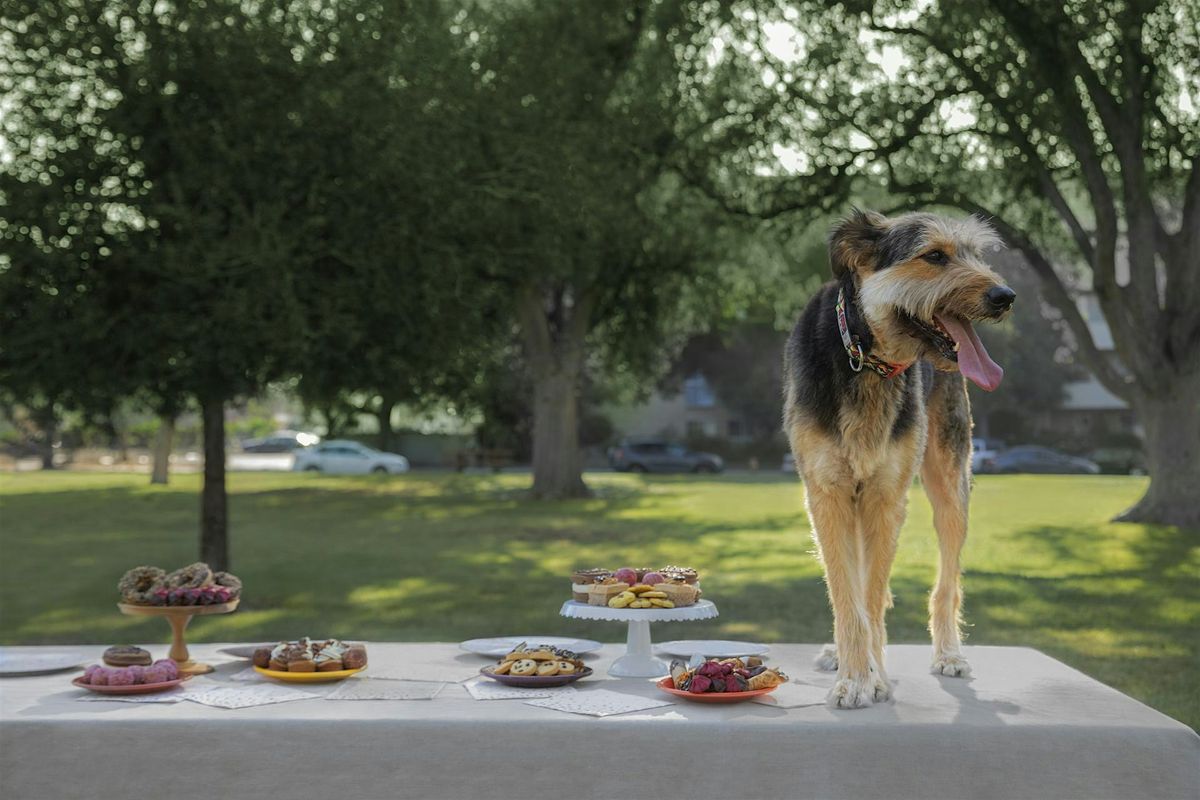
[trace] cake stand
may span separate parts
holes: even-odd
[[[714,603],[703,599],[693,605],[670,609],[618,609],[605,606],[597,606],[572,600],[564,603],[559,613],[566,618],[624,622],[628,622],[627,649],[625,654],[612,663],[607,674],[617,677],[653,678],[669,674],[669,663],[652,655],[651,648],[650,623],[657,622],[695,621],[718,617],[718,611]]]
[[[166,617],[172,629],[173,637],[169,657],[176,662],[180,673],[190,675],[205,674],[214,671],[213,666],[191,660],[184,634],[192,617],[228,613],[238,608],[239,598],[222,604],[182,606],[153,606],[122,603],[117,604],[121,612],[130,616],[153,616]]]

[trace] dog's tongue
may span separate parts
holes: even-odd
[[[960,372],[985,391],[993,391],[999,386],[1004,373],[1002,367],[992,360],[969,322],[953,316],[934,315],[958,345],[958,361]]]

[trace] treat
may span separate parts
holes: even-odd
[[[115,686],[124,686],[133,685],[137,682],[134,674],[127,668],[114,668],[108,675],[108,685]]]
[[[662,594],[677,607],[692,605],[699,599],[700,591],[694,586],[682,583],[676,584],[663,582],[654,585],[654,589],[657,593]]]
[[[591,586],[605,579],[609,578],[612,574],[609,570],[601,568],[577,570],[572,576],[572,598],[579,602],[588,602],[588,594]]]
[[[210,605],[227,603],[240,597],[242,582],[234,575],[224,572],[214,574],[206,563],[198,562],[168,574],[158,567],[148,566],[137,567],[127,572],[118,584],[124,602],[134,604],[168,606]]]
[[[594,584],[589,589],[587,602],[591,605],[596,605],[600,606],[607,605],[611,598],[629,589],[631,584],[621,582],[607,584]]]
[[[197,562],[174,571],[166,576],[165,583],[169,588],[197,588],[213,584],[213,572],[207,564],[202,562]]]
[[[650,571],[643,575],[641,579],[642,584],[654,585],[662,582],[666,579],[659,571]]]
[[[619,582],[627,583],[631,585],[638,583],[638,573],[632,568],[624,567],[617,570],[612,576]]]
[[[152,566],[139,566],[128,571],[123,575],[118,584],[118,588],[125,602],[140,604],[150,604],[155,590],[163,586],[166,574],[162,569]]]
[[[154,666],[143,668],[140,678],[141,683],[149,684],[165,682],[174,678],[169,678],[164,667]]]
[[[531,645],[522,642],[490,669],[492,675],[509,675],[523,677],[551,677],[577,674],[584,669],[584,664],[577,654],[571,651],[546,645]]]
[[[127,686],[156,684],[175,680],[180,677],[176,663],[166,658],[146,667],[137,665],[126,667],[110,667],[95,665],[87,668],[79,682],[91,685]]]
[[[696,585],[699,580],[697,570],[688,567],[672,566],[666,566],[657,571],[663,575],[667,582],[674,583],[682,583],[690,585]]]
[[[716,692],[734,693],[775,687],[787,681],[787,676],[778,670],[765,667],[761,663],[752,667],[747,660],[734,659],[708,660],[691,670],[680,660],[673,661],[670,666],[670,674],[673,688],[697,694]]]
[[[607,605],[612,608],[648,609],[653,608],[675,608],[676,604],[667,593],[659,588],[665,584],[648,585],[644,584],[638,584],[613,596],[608,600]]]
[[[365,646],[359,645],[349,645],[337,639],[315,640],[305,637],[295,642],[281,642],[272,647],[257,648],[252,656],[255,667],[284,672],[329,672],[364,668],[367,661]]]
[[[105,663],[111,666],[124,667],[135,665],[149,666],[152,661],[150,653],[142,648],[130,645],[111,646],[103,652],[102,659]]]
[[[644,583],[645,576],[656,571],[651,568],[647,567],[642,568],[638,568],[635,570],[637,577],[637,583]]]
[[[152,666],[162,670],[166,675],[168,680],[174,680],[180,677],[177,663],[173,660],[168,658],[155,661]]]

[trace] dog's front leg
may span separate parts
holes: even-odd
[[[824,486],[806,479],[806,497],[809,516],[819,548],[834,616],[834,634],[838,660],[838,680],[826,699],[830,707],[850,709],[867,707],[873,703],[875,693],[870,665],[871,632],[863,589],[855,503],[851,491],[840,486]]]

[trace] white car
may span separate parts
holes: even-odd
[[[409,461],[400,455],[379,451],[354,441],[346,440],[332,440],[296,451],[293,471],[313,471],[334,474],[399,474],[409,471]]]
[[[999,448],[992,445],[986,440],[981,438],[972,438],[972,473],[981,473],[987,471],[987,468],[999,453]]]

